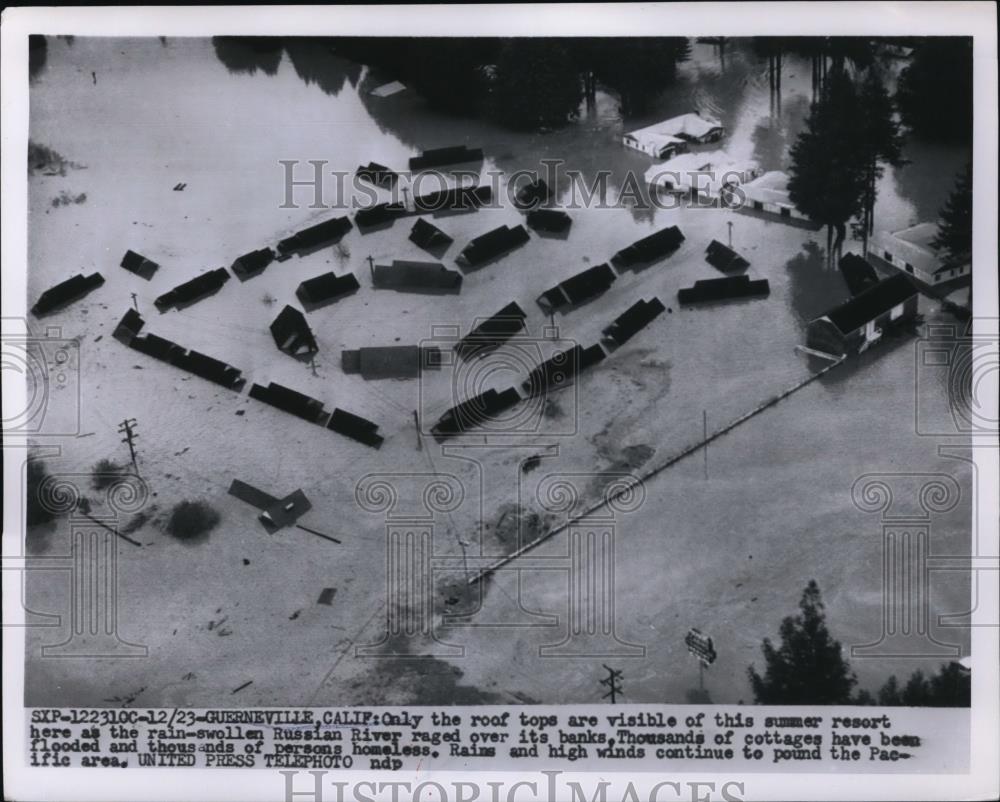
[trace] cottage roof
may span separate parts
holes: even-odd
[[[880,256],[883,251],[887,251],[923,272],[934,272],[942,267],[941,262],[931,244],[937,233],[937,224],[924,222],[896,232],[879,231],[874,240],[876,251]]]
[[[781,171],[770,171],[743,185],[743,192],[749,200],[765,203],[771,203],[794,207],[790,199],[787,187],[789,179],[788,175]]]
[[[672,139],[676,141],[684,141],[681,137],[699,139],[714,130],[722,127],[719,121],[701,116],[697,113],[691,112],[638,129],[626,134],[641,141],[666,141]]]
[[[861,293],[845,303],[827,312],[824,316],[844,335],[854,331],[917,294],[917,289],[904,273],[897,273]]]

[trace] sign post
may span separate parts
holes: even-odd
[[[703,676],[704,669],[714,663],[717,657],[712,638],[704,634],[696,628],[691,628],[685,637],[685,644],[688,650],[699,662],[699,690],[704,691]]]

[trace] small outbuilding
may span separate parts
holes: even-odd
[[[728,246],[713,239],[706,250],[706,261],[714,267],[724,273],[731,273],[747,269],[750,265],[749,261]]]
[[[449,270],[442,263],[401,260],[395,260],[389,265],[374,265],[372,272],[372,280],[375,288],[422,294],[457,294],[461,291],[463,276],[457,271]]]
[[[769,295],[769,283],[767,279],[752,280],[747,274],[737,275],[696,281],[692,287],[680,289],[677,294],[679,303],[685,305],[699,303],[705,303],[753,297],[765,297]]]
[[[671,226],[650,235],[617,252],[611,259],[611,263],[620,270],[627,269],[640,269],[658,260],[673,254],[681,245],[685,239],[678,226]]]
[[[443,251],[453,242],[452,238],[439,228],[423,219],[417,219],[410,232],[409,239],[423,249],[433,253]]]
[[[375,162],[369,162],[368,166],[358,166],[356,173],[358,179],[363,180],[375,186],[387,189],[391,189],[397,183],[399,176],[387,167]]]
[[[308,357],[318,352],[318,345],[303,313],[290,305],[286,305],[271,324],[270,329],[273,338],[279,350],[294,357]]]
[[[240,256],[234,261],[230,268],[240,281],[245,281],[262,273],[274,260],[276,256],[272,249],[265,247]]]
[[[296,295],[308,312],[333,303],[356,292],[361,286],[352,272],[337,277],[333,272],[329,272],[300,283],[296,291]]]
[[[146,280],[150,280],[158,269],[159,265],[151,260],[131,250],[127,250],[120,264],[122,268]]]
[[[368,446],[377,449],[382,445],[384,438],[378,434],[378,425],[367,419],[336,407],[327,424],[328,429]]]
[[[572,223],[572,219],[565,211],[554,209],[533,209],[526,214],[526,222],[529,227],[536,231],[555,234],[562,234],[568,231]]]

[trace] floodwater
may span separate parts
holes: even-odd
[[[611,171],[609,200],[651,161],[620,145],[621,132],[697,107],[719,117],[729,132],[720,146],[769,170],[782,168],[810,103],[809,63],[786,58],[780,107],[771,101],[765,69],[745,46],[694,45],[677,81],[639,118],[622,120],[614,98],[604,93],[564,130],[533,134],[506,132],[485,121],[435,115],[410,91],[382,99],[368,93],[384,78],[333,56],[319,43],[297,42],[280,51],[243,53],[205,39],[50,39],[46,63],[31,87],[31,137],[86,168],[29,181],[29,298],[72,273],[101,270],[108,284],[50,321],[81,342],[81,441],[68,442],[49,470],[84,472],[101,457],[120,455],[116,426],[125,416],[139,419],[143,475],[155,492],[153,523],[140,531],[143,548],[120,552],[122,626],[131,640],[151,647],[139,677],[120,661],[105,660],[101,671],[37,658],[37,648],[53,637],[32,631],[28,693],[32,703],[101,704],[135,690],[139,704],[261,704],[427,702],[428,669],[474,700],[584,702],[600,695],[592,659],[540,657],[538,646],[557,641],[567,590],[548,570],[506,572],[487,587],[482,614],[438,637],[455,647],[416,642],[407,649],[440,657],[423,672],[388,671],[386,661],[360,658],[353,647],[378,641],[385,617],[386,530],[384,512],[359,508],[354,485],[370,474],[392,473],[402,499],[412,501],[432,473],[452,475],[462,496],[435,520],[435,593],[509,550],[500,539],[503,510],[523,508],[560,520],[539,501],[546,476],[571,476],[584,502],[598,498],[609,475],[647,470],[823,367],[797,353],[807,320],[849,297],[839,273],[824,269],[826,235],[720,210],[608,208],[575,209],[568,240],[540,238],[466,278],[460,296],[416,296],[371,290],[366,259],[429,258],[407,240],[409,221],[373,233],[350,232],[341,246],[279,264],[186,310],[157,315],[151,301],[172,286],[339,211],[310,208],[312,188],[297,188],[298,208],[285,208],[284,159],[307,177],[309,159],[348,172],[372,160],[398,170],[419,150],[462,143],[485,150],[484,170],[537,170],[543,159],[562,159],[589,184],[598,170]],[[694,666],[682,647],[688,626],[714,635],[721,655],[706,684],[716,703],[750,699],[745,673],[811,577],[821,582],[833,633],[847,645],[875,640],[881,620],[878,521],[853,507],[850,486],[865,472],[945,472],[970,491],[968,465],[938,455],[939,440],[914,434],[915,407],[946,394],[945,381],[916,372],[912,339],[892,344],[794,395],[648,483],[645,503],[616,523],[619,636],[645,648],[645,657],[623,656],[629,702],[686,701]],[[604,327],[637,299],[657,296],[672,309],[559,396],[540,426],[514,439],[474,437],[448,452],[426,437],[417,449],[413,411],[428,425],[471,388],[507,387],[553,347],[596,341]],[[387,442],[377,453],[130,352],[108,336],[134,294],[150,331],[239,366],[253,382],[277,381],[377,421]],[[528,312],[529,338],[504,350],[498,367],[459,366],[412,381],[367,382],[339,370],[342,347],[443,342],[514,299]],[[935,217],[968,155],[959,149],[909,143],[906,167],[887,170],[880,185],[875,225],[892,230]],[[543,290],[667,224],[680,226],[687,240],[674,256],[639,273],[626,273],[597,301],[555,318],[557,334],[533,301]],[[266,327],[302,280],[330,270],[355,272],[363,286],[355,296],[308,315],[321,349],[314,369],[278,353]],[[769,298],[687,310],[677,307],[676,290],[716,273],[702,258],[709,240],[732,242],[771,287]],[[302,487],[315,506],[303,523],[342,538],[339,548],[294,529],[267,537],[249,508],[225,494],[234,477],[278,495]],[[224,517],[203,546],[178,544],[156,529],[156,519],[183,498],[206,498]],[[503,208],[435,220],[456,242],[442,259],[449,267],[468,239],[522,216],[507,202]],[[935,522],[935,546],[959,554],[969,541],[969,505],[965,502]],[[874,690],[887,675],[938,664],[866,659],[854,664],[864,687]],[[935,613],[964,612],[969,582],[953,572],[934,598]],[[128,247],[164,266],[149,284],[116,267]],[[37,582],[28,589],[34,610],[59,606],[63,590]],[[953,429],[946,404],[932,403],[934,432]],[[53,421],[73,417],[73,397],[54,398]],[[55,207],[50,201],[62,191],[88,196],[83,204]],[[323,587],[338,588],[333,608],[314,604]],[[543,468],[525,474],[518,463],[539,453]],[[537,552],[556,558],[566,539],[555,538]],[[44,540],[51,553],[68,535],[59,527]],[[938,319],[936,303],[921,299],[927,320]],[[967,651],[967,631],[945,636]],[[228,693],[251,677],[255,682],[235,698]],[[209,624],[226,615],[227,636]],[[561,201],[571,196],[568,178],[559,184]]]

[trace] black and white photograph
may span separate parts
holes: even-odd
[[[73,16],[4,13],[4,700],[23,740],[4,757],[32,772],[82,768],[254,769],[272,799],[305,799],[318,770],[508,772],[571,771],[725,775],[712,790],[637,799],[765,799],[754,773],[812,776],[812,788],[786,784],[783,798],[825,799],[822,774],[876,773],[886,788],[836,786],[837,798],[974,798],[998,783],[979,747],[996,744],[998,375],[996,6],[983,3],[818,4],[814,20],[797,3],[577,5],[527,6],[298,7],[137,10],[81,9]],[[909,772],[952,777],[952,785],[891,786]],[[15,799],[51,798],[30,784]]]

